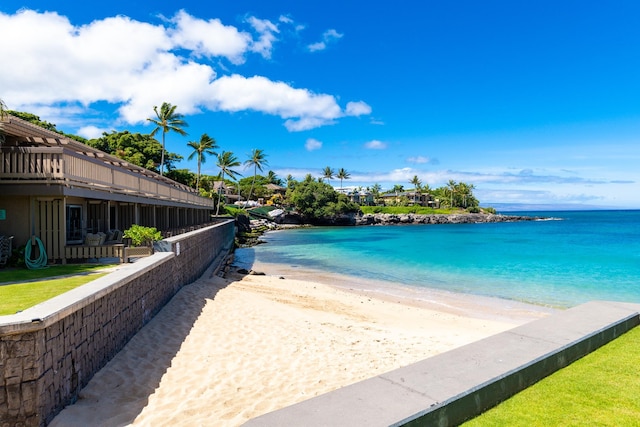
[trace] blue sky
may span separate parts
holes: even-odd
[[[178,106],[189,124],[187,137],[167,134],[167,149],[186,157],[178,166],[196,171],[196,164],[186,160],[190,152],[186,144],[206,133],[215,138],[221,150],[232,151],[243,162],[254,147],[266,151],[269,169],[281,177],[321,176],[323,167],[344,168],[352,175],[343,186],[406,186],[414,175],[433,188],[452,180],[474,184],[481,205],[519,204],[530,207],[591,207],[640,208],[640,24],[640,1],[547,1],[526,2],[494,1],[240,1],[181,2],[131,1],[92,2],[4,0],[0,4],[0,58],[0,96],[10,108],[35,113],[67,132],[93,137],[110,130],[152,131],[145,121],[164,100]],[[212,156],[203,165],[203,173],[218,174]],[[239,168],[241,173],[251,177],[252,171]]]

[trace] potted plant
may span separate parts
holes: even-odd
[[[147,227],[133,224],[130,228],[124,231],[123,237],[130,240],[133,247],[129,247],[125,248],[125,261],[128,261],[129,257],[133,257],[148,256],[153,254],[153,242],[156,241],[162,240],[162,234],[154,227]]]

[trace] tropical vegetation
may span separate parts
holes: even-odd
[[[255,147],[244,161],[240,161],[231,150],[219,151],[217,140],[204,132],[199,139],[186,142],[191,151],[188,159],[197,159],[197,173],[175,167],[184,157],[166,150],[166,134],[171,132],[187,136],[184,128],[189,127],[175,105],[165,102],[159,107],[153,107],[155,117],[146,120],[156,126],[149,134],[133,133],[127,131],[103,133],[101,137],[89,140],[73,135],[65,135],[136,165],[162,174],[173,180],[197,189],[202,196],[212,198],[218,215],[225,210],[226,193],[236,193],[239,200],[245,200],[244,209],[248,207],[249,201],[260,199],[298,209],[308,218],[319,218],[323,213],[342,213],[361,209],[352,201],[358,201],[363,212],[398,212],[398,208],[404,212],[452,212],[458,210],[480,212],[479,202],[473,193],[474,185],[450,180],[446,185],[432,189],[416,175],[407,183],[413,186],[406,189],[401,183],[386,191],[377,183],[364,188],[344,189],[344,181],[351,179],[351,174],[344,168],[333,169],[330,165],[324,168],[317,180],[309,176],[298,182],[291,174],[284,181],[271,170],[265,175],[260,175],[268,164],[266,151]],[[49,130],[61,133],[54,124],[49,123],[32,114],[7,110],[3,102],[0,111],[17,116]],[[202,164],[206,162],[208,156],[214,156],[219,172],[216,176],[202,175]],[[269,183],[287,187],[286,195],[275,194],[268,187]],[[251,176],[242,177],[236,168],[242,165],[253,170]],[[340,179],[339,192],[331,184],[332,179]],[[160,142],[154,137],[160,131],[163,135]],[[429,207],[422,207],[428,201]],[[327,206],[319,207],[326,202]]]
[[[169,132],[174,132],[184,136],[188,133],[182,128],[189,126],[184,120],[182,114],[176,112],[177,106],[164,102],[161,106],[159,110],[157,106],[152,107],[157,118],[149,118],[146,120],[156,125],[149,135],[153,137],[158,131],[162,131],[162,145],[161,158],[159,170],[160,175],[163,175],[164,167],[165,139],[165,135]]]

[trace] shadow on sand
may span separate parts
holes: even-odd
[[[122,426],[131,424],[149,402],[149,398],[159,386],[163,376],[166,373],[208,301],[214,299],[217,293],[228,285],[230,281],[214,275],[211,266],[197,281],[182,288],[157,315],[134,336],[127,344],[105,367],[95,374],[89,383],[80,393],[79,399],[56,416],[49,425],[69,427],[76,426]]]

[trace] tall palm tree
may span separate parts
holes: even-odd
[[[347,172],[344,168],[340,168],[337,175],[337,178],[339,178],[341,183],[341,188],[342,190],[342,186],[343,180],[350,179],[350,173]]]
[[[414,185],[415,188],[414,193],[414,205],[416,202],[416,198],[419,193],[421,193],[422,187],[422,183],[420,179],[419,179],[417,175],[414,175],[414,176],[410,182],[410,183]]]
[[[246,208],[247,204],[251,197],[255,182],[257,174],[257,170],[262,171],[264,166],[265,166],[269,163],[266,159],[266,155],[263,150],[259,149],[253,149],[250,155],[249,154],[249,159],[243,163],[247,166],[253,166],[254,170],[254,174],[249,194],[247,198],[247,202],[244,204]]]
[[[217,155],[217,165],[220,169],[221,181],[221,185],[218,189],[218,202],[216,211],[216,215],[218,215],[219,211],[221,196],[221,191],[224,184],[224,178],[226,173],[229,177],[233,180],[240,174],[232,169],[232,168],[240,166],[240,163],[232,152],[224,151]]]
[[[281,186],[283,182],[281,178],[277,177],[276,173],[274,171],[270,170],[267,174],[267,181],[270,183]]]
[[[197,176],[196,189],[199,189],[200,178],[201,174],[201,164],[206,161],[206,155],[216,155],[215,149],[219,148],[214,138],[210,137],[205,133],[201,135],[201,136],[199,141],[190,141],[187,145],[195,150],[189,155],[188,160],[190,160],[195,156],[197,156]]]
[[[330,167],[328,166],[324,168],[323,173],[323,178],[327,179],[329,181],[329,185],[331,185],[330,180],[334,177],[335,171]]]
[[[454,193],[456,192],[458,184],[457,184],[455,180],[449,180],[447,184],[447,189],[449,190],[450,194],[450,207],[453,208],[454,206]]]
[[[162,148],[160,168],[160,175],[163,175],[165,146],[165,134],[171,131],[184,136],[188,134],[183,129],[184,127],[188,127],[188,125],[183,119],[183,115],[176,112],[177,106],[174,106],[164,101],[159,110],[157,106],[153,107],[155,113],[157,118],[147,118],[148,121],[156,125],[156,126],[149,135],[153,137],[160,130],[162,130]]]

